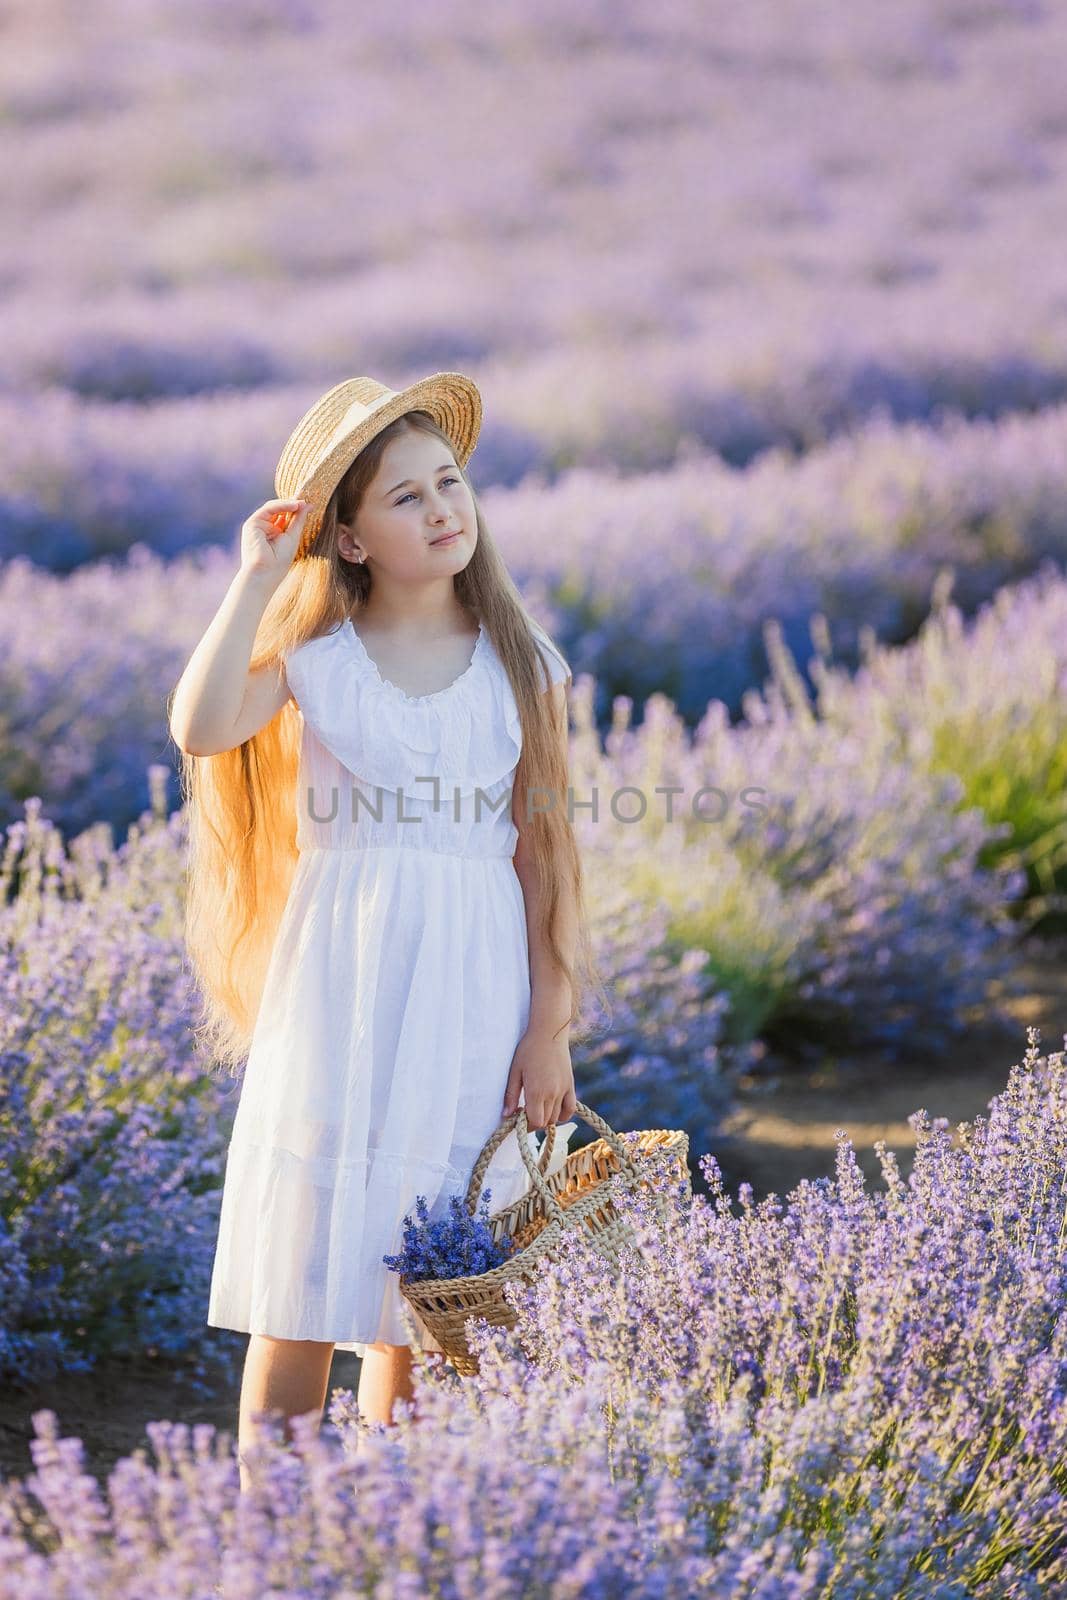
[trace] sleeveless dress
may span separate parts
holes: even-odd
[[[529,1016],[530,986],[525,900],[513,859],[518,833],[511,816],[511,789],[522,746],[520,718],[508,676],[482,624],[467,668],[444,690],[412,697],[382,677],[348,619],[286,655],[284,672],[302,721],[296,796],[298,861],[274,941],[229,1143],[207,1317],[208,1325],[292,1339],[322,1340],[363,1355],[368,1342],[409,1343],[396,1274],[381,1258],[402,1248],[404,1219],[422,1193],[432,1218],[446,1216],[450,1194],[464,1195],[480,1149],[501,1120],[505,1081]],[[493,1212],[524,1194],[529,1182],[514,1128],[493,1155],[483,1183]],[[570,677],[569,665],[542,629],[533,627],[555,683]],[[428,1329],[409,1310],[421,1349],[439,1349]],[[563,1159],[566,1140],[558,1138],[550,1168]]]

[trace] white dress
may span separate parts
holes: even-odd
[[[423,1194],[432,1218],[447,1215],[449,1195],[464,1194],[481,1147],[500,1122],[510,1064],[529,1017],[530,981],[524,895],[512,861],[518,835],[511,816],[511,789],[521,749],[521,725],[510,681],[483,625],[467,668],[442,691],[412,697],[382,678],[350,621],[288,654],[286,678],[303,720],[296,803],[298,860],[272,951],[229,1144],[207,1318],[208,1325],[284,1338],[327,1341],[362,1355],[368,1342],[408,1343],[397,1279],[381,1258],[402,1248],[403,1220]],[[529,1182],[513,1129],[492,1157],[483,1185],[494,1211],[523,1194]],[[570,676],[567,661],[538,628],[553,683]],[[440,1348],[415,1318],[421,1348]]]

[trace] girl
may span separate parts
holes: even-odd
[[[566,660],[528,614],[488,530],[465,471],[481,422],[481,397],[470,378],[446,371],[396,392],[365,376],[339,383],[309,409],[281,452],[272,498],[243,524],[239,570],[176,687],[169,712],[191,827],[186,938],[205,1001],[197,1036],[233,1070],[248,1055],[227,1160],[207,1324],[249,1332],[239,1411],[238,1455],[253,1441],[255,1413],[280,1409],[288,1438],[293,1415],[322,1410],[334,1347],[363,1355],[357,1401],[367,1417],[390,1425],[395,1397],[414,1398],[397,1280],[381,1257],[401,1247],[403,1218],[423,1192],[437,1217],[465,1190],[480,1149],[501,1120],[523,1102],[531,1130],[562,1121],[576,1108],[568,1038],[586,981],[601,989],[590,949],[581,865],[568,812]],[[529,1182],[513,1129],[494,1155],[485,1179],[495,1210],[520,1196]]]

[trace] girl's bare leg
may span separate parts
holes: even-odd
[[[291,1417],[317,1409],[323,1412],[334,1344],[320,1341],[279,1339],[264,1335],[252,1334],[246,1351],[239,1407],[238,1456],[241,1491],[249,1487],[249,1475],[243,1454],[255,1441],[254,1413],[274,1410],[283,1413],[285,1440],[292,1440]]]
[[[411,1378],[413,1351],[409,1345],[392,1345],[381,1342],[369,1343],[362,1361],[357,1396],[360,1411],[372,1422],[380,1422],[391,1426],[394,1401],[399,1397],[414,1405],[414,1393]]]

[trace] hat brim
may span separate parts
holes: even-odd
[[[449,437],[460,465],[465,467],[476,446],[483,415],[481,395],[474,381],[462,373],[449,371],[432,374],[387,397],[331,447],[326,456],[319,456],[323,438],[329,438],[353,402],[352,388],[359,380],[346,380],[329,390],[309,409],[293,431],[280,456],[274,485],[279,499],[305,499],[310,505],[296,559],[303,555],[318,532],[330,498],[344,474],[367,443],[403,413],[416,409],[425,410]]]

